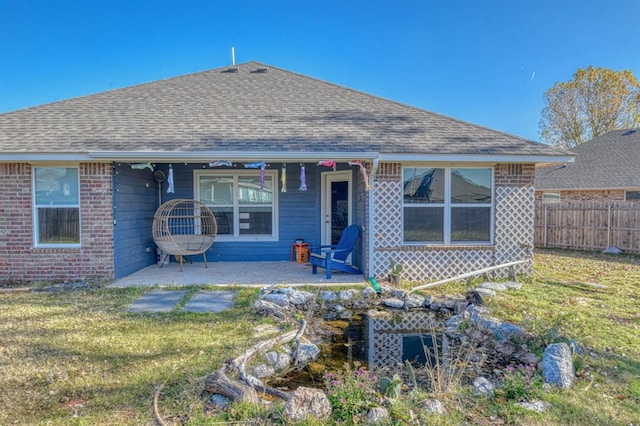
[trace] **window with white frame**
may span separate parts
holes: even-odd
[[[260,170],[234,171],[219,171],[205,170],[195,172],[195,190],[196,198],[210,208],[216,217],[219,240],[268,240],[277,239],[277,192],[274,184],[277,180],[277,171],[264,171],[264,179],[261,183]]]
[[[636,202],[640,201],[640,191],[638,190],[629,190],[625,191],[625,201],[632,201]]]
[[[405,244],[488,244],[492,242],[493,215],[493,168],[435,168],[425,167],[411,168],[405,167],[403,171],[403,240]]]
[[[78,168],[70,167],[34,167],[33,182],[34,228],[34,241],[36,247],[80,246],[80,209],[79,186],[79,175]]]
[[[542,202],[546,204],[560,203],[560,195],[559,193],[551,192],[543,192],[542,197]]]

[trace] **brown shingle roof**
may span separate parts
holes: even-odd
[[[192,152],[207,151],[296,152],[351,152],[360,151],[401,154],[462,154],[555,156],[567,154],[563,151],[518,137],[367,94],[256,62],[250,62],[236,66],[232,73],[227,67],[86,96],[12,112],[0,115],[0,153],[86,153],[94,151],[117,151]]]
[[[640,128],[638,129],[624,129],[610,131],[583,143],[572,150],[576,155],[575,162],[563,165],[547,167],[536,170],[535,185],[536,189],[632,189],[640,188]]]

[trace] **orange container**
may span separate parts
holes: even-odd
[[[297,263],[304,263],[308,262],[309,254],[309,244],[307,243],[296,243],[295,245],[294,243],[295,249],[296,259]]]

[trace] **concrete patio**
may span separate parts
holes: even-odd
[[[203,262],[184,263],[181,271],[178,263],[165,264],[161,269],[159,265],[152,265],[114,282],[109,287],[157,286],[163,287],[168,286],[207,285],[227,286],[231,285],[246,286],[287,285],[295,286],[310,285],[366,285],[364,275],[348,274],[334,271],[331,280],[327,280],[325,276],[325,270],[318,268],[318,275],[313,275],[311,265],[285,261],[277,262],[209,262],[206,269]]]

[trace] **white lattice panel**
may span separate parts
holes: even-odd
[[[499,187],[496,191],[495,243],[496,249],[496,264],[531,258],[531,251],[533,247],[534,231],[534,207],[535,193],[533,187]],[[532,262],[518,269],[528,274],[532,273]],[[505,275],[509,272],[503,270],[500,275]]]
[[[493,250],[474,249],[464,250],[460,249],[446,250],[439,249],[433,250],[425,249],[407,251],[399,250],[395,251],[379,250],[375,251],[374,273],[376,277],[386,277],[388,272],[391,259],[403,264],[402,280],[410,281],[425,281],[451,277],[475,270],[484,268],[493,264]]]
[[[374,183],[375,205],[374,210],[375,232],[375,243],[376,247],[400,247],[402,240],[402,185],[400,181],[382,181]]]

